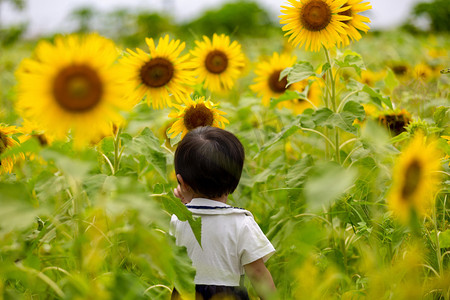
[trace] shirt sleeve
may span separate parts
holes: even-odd
[[[274,247],[251,216],[245,216],[242,228],[241,229],[238,242],[238,252],[240,256],[241,265],[245,265],[255,261],[262,258],[265,263],[269,258],[275,251]]]
[[[169,234],[175,237],[176,229],[176,227],[178,219],[176,215],[174,213],[171,217],[171,219],[169,227]]]

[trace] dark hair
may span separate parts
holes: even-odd
[[[207,126],[203,127],[198,127],[186,134],[176,149],[174,160],[175,169],[176,173],[181,175],[184,181],[197,193],[209,198],[214,198],[234,192],[239,182],[241,176],[245,155],[243,146],[237,137],[233,134],[220,128]]]

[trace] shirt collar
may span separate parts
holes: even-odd
[[[202,206],[221,207],[231,207],[231,206],[225,203],[209,199],[203,198],[193,198],[190,203],[186,204],[188,205],[197,206]]]

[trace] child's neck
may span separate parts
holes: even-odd
[[[194,194],[193,197],[194,198],[204,198],[220,202],[225,203],[227,202],[228,196],[227,194],[222,195],[221,197],[211,198],[207,197],[203,195],[198,194]]]

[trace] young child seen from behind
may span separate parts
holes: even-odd
[[[264,263],[275,251],[274,247],[266,237],[257,224],[249,211],[231,206],[226,204],[228,195],[235,190],[239,182],[242,171],[245,156],[243,147],[238,138],[231,133],[222,129],[207,126],[194,129],[185,136],[176,149],[174,161],[176,174],[179,184],[174,191],[175,196],[179,198],[195,216],[200,216],[202,221],[201,247],[197,241],[188,222],[182,222],[173,214],[171,226],[177,245],[186,247],[189,256],[197,272],[194,281],[196,285],[196,299],[250,299],[241,279],[245,272],[261,299],[268,299],[274,294],[276,289],[271,275]],[[180,299],[175,289],[171,299]]]

